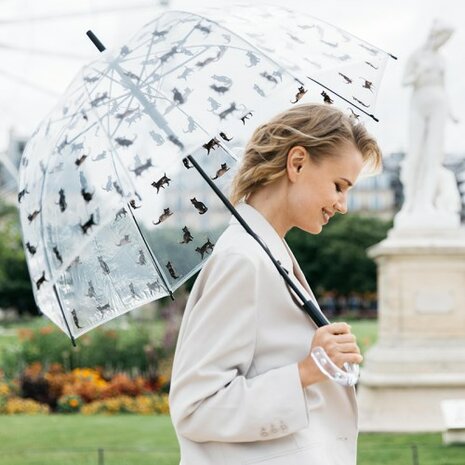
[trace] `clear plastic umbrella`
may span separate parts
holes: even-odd
[[[279,7],[259,8],[247,7],[247,15],[237,6],[234,10],[211,11],[209,17],[186,12],[169,11],[147,24],[129,41],[81,70],[51,114],[40,124],[28,143],[21,162],[19,201],[24,243],[36,301],[41,311],[73,339],[109,320],[153,300],[169,295],[199,269],[212,251],[216,240],[227,225],[230,213],[193,165],[200,165],[211,184],[226,194],[240,155],[240,149],[258,124],[291,105],[311,101],[337,105],[356,118],[371,114],[388,54],[335,27],[311,17]]]

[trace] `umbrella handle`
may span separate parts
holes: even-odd
[[[311,352],[311,356],[322,373],[323,373],[330,379],[343,386],[353,386],[357,383],[359,376],[359,365],[346,363],[344,365],[344,370],[339,368],[329,357],[325,350],[321,347],[314,347]]]

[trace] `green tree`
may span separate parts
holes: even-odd
[[[9,206],[0,201],[0,308],[14,307],[21,313],[27,312],[36,313],[36,307],[34,301],[30,280],[21,239],[20,227],[18,211],[14,206]]]
[[[343,295],[347,295],[351,292],[371,292],[376,290],[376,264],[367,254],[366,249],[379,242],[386,237],[392,223],[375,218],[367,218],[353,214],[341,216],[337,214],[319,235],[311,235],[296,229],[291,230],[287,235],[286,240],[298,259],[304,273],[312,286],[317,290],[332,290]]]

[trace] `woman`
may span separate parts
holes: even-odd
[[[347,323],[337,323],[318,329],[303,311],[264,251],[236,220],[232,219],[229,226],[217,242],[213,253],[198,276],[187,304],[177,343],[170,395],[170,408],[181,451],[181,465],[323,465],[356,464],[357,412],[354,388],[343,387],[327,379],[318,369],[310,355],[311,348],[321,345],[340,368],[346,362],[360,364],[363,358]],[[377,144],[367,133],[364,127],[330,106],[306,104],[294,107],[256,129],[246,148],[244,158],[233,183],[231,201],[251,227],[260,237],[306,295],[316,300],[283,237],[293,226],[316,235],[336,212],[346,213],[348,189],[354,185],[364,165],[380,166],[380,152]]]

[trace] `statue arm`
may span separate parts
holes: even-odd
[[[408,86],[412,85],[414,86],[418,78],[419,72],[418,65],[418,52],[414,52],[409,58],[406,65],[404,73],[402,82],[403,86]]]

